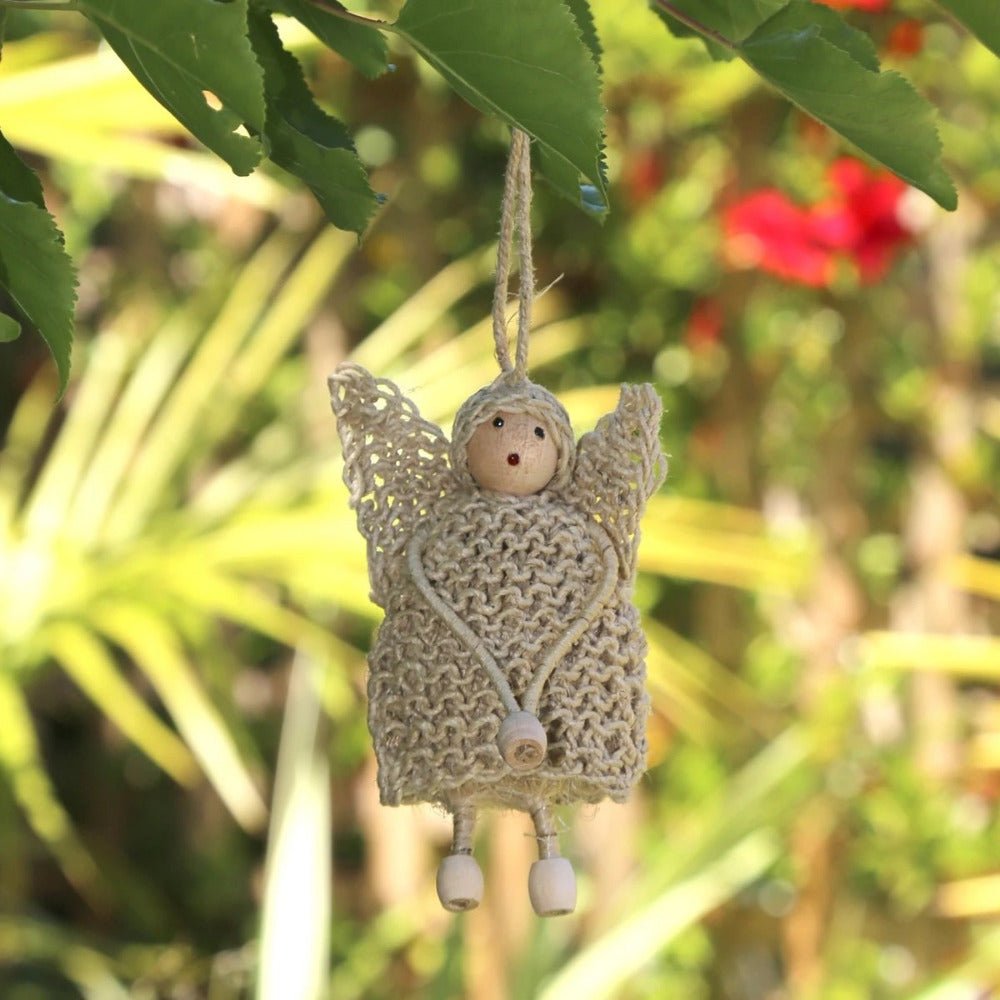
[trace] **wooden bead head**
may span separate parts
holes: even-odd
[[[475,429],[467,445],[467,466],[478,486],[498,492],[518,496],[527,496],[538,492],[545,488],[554,476],[558,461],[558,450],[550,427],[542,420],[532,415],[504,410],[498,410]]]
[[[510,496],[527,496],[543,490],[558,491],[565,489],[571,482],[576,452],[576,442],[566,410],[552,393],[515,372],[505,372],[489,385],[479,390],[463,403],[456,415],[449,452],[449,461],[463,487],[474,485]]]

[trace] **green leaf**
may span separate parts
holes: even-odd
[[[9,316],[5,313],[0,313],[0,344],[7,344],[21,336],[21,325],[13,316]]]
[[[930,105],[897,73],[881,73],[875,48],[869,36],[852,28],[834,11],[817,4],[795,0],[673,0],[668,4],[689,17],[691,22],[674,31],[679,34],[692,34],[698,26],[714,54],[723,48],[711,40],[714,34],[727,40],[726,47],[741,57],[784,96],[944,206],[952,210],[958,204],[955,190],[941,163],[941,149]]]
[[[670,6],[680,12],[686,14],[696,22],[734,44],[738,44],[762,23],[784,6],[787,0],[672,0]],[[679,20],[651,0],[651,6],[677,38],[699,37],[699,32],[693,27]],[[713,41],[706,35],[701,36],[709,53],[715,60],[731,60],[735,54],[732,48]]]
[[[875,74],[881,70],[877,50],[870,36],[851,26],[832,9],[813,3],[803,4],[797,0],[784,8],[779,16],[790,25],[786,30],[793,32],[814,33],[820,36],[827,42],[841,49],[862,66]]]
[[[589,0],[565,0],[566,4],[573,16],[581,35],[582,39],[590,52],[598,72],[600,75],[603,54],[590,5]]]
[[[993,0],[938,0],[939,5],[948,11],[983,44],[1000,57],[1000,6]]]
[[[571,173],[579,174],[603,196],[604,184],[599,163],[603,116],[598,73],[591,54],[569,9],[559,0],[409,0],[392,28],[411,44],[471,105],[527,132],[559,166],[555,169],[564,188]]]
[[[607,213],[608,205],[602,189],[591,183],[581,182],[580,172],[553,154],[544,146],[539,148],[539,164],[541,173],[557,192],[590,214],[601,217]],[[601,73],[602,50],[588,0],[565,0],[573,16],[583,41],[590,52],[599,77]],[[602,135],[598,164],[602,182],[606,183],[606,173],[604,168],[603,139]]]
[[[270,157],[277,164],[303,180],[313,192],[330,221],[339,228],[361,233],[378,204],[347,132],[339,121],[323,112],[315,103],[296,60],[282,46],[277,32],[268,15],[253,11],[249,19],[250,37],[265,74],[267,111],[266,135],[270,145]]]
[[[61,390],[65,388],[69,376],[76,280],[73,265],[63,246],[62,236],[50,215],[36,204],[15,199],[0,190],[0,282],[20,311],[38,330],[49,346],[56,363]],[[12,321],[8,320],[3,326],[9,334]]]
[[[733,48],[726,48],[705,36],[704,40],[713,58],[732,59],[737,53],[739,44],[761,25],[788,5],[789,0],[693,0],[675,0],[670,5],[690,15],[694,20],[733,44]],[[831,9],[811,3],[808,8],[811,17],[829,41],[848,52],[861,64],[877,72],[879,67],[876,49],[869,36],[853,28]],[[658,7],[656,11],[678,37],[697,36],[695,29],[680,22]]]
[[[864,153],[888,167],[910,184],[924,191],[945,208],[956,208],[957,194],[941,163],[941,144],[936,132],[933,109],[901,75],[873,70],[868,47],[831,20],[830,13],[810,4],[794,0],[758,28],[738,47],[744,60],[788,99],[856,145]]]
[[[295,18],[325,44],[349,61],[368,78],[376,78],[388,69],[387,46],[383,35],[375,28],[344,20],[320,8],[307,0],[261,0],[261,5],[269,9]],[[328,0],[328,4],[343,10],[343,6],[335,0]]]
[[[4,313],[0,313],[0,343],[6,343],[17,339],[20,334],[21,330],[20,324],[13,318]]]
[[[98,27],[113,49],[147,90],[208,147],[225,160],[238,175],[250,174],[262,156],[260,136],[264,133],[265,115],[262,72],[255,60],[246,34],[247,0],[233,0],[223,3],[212,0],[173,0],[169,3],[151,3],[146,0],[80,0],[80,8]]]
[[[581,173],[571,165],[554,155],[545,146],[539,149],[539,165],[541,174],[557,192],[587,212],[597,217],[604,216],[608,210],[608,206],[603,189],[586,182],[581,183]]]
[[[788,0],[672,0],[671,6],[688,15],[696,21],[717,32],[735,44],[744,40],[762,23],[784,7]],[[694,33],[692,28],[682,24],[681,33],[688,35]]]
[[[15,200],[32,203],[45,210],[42,186],[36,175],[20,158],[4,136],[0,132],[0,191]]]

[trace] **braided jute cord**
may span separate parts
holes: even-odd
[[[532,194],[529,137],[521,130],[513,129],[511,147],[505,174],[497,258],[496,277],[492,313],[496,357],[503,372],[524,378],[526,373],[534,284],[531,236],[531,202]],[[512,363],[508,341],[506,312],[515,228],[517,232],[519,265],[518,322],[515,359]]]
[[[455,806],[453,813],[453,833],[452,854],[471,854],[476,816],[476,808],[466,803]]]

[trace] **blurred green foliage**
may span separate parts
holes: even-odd
[[[0,349],[0,998],[230,998],[254,995],[260,969],[297,943],[296,970],[316,961],[330,997],[905,998],[935,1000],[985,995],[1000,984],[996,931],[1000,772],[1000,571],[1000,228],[1000,70],[994,57],[944,22],[931,26],[905,70],[943,109],[962,208],[951,217],[914,198],[916,236],[881,282],[866,285],[846,265],[827,288],[811,290],[726,261],[723,210],[746,193],[771,184],[802,203],[825,197],[826,169],[844,149],[760,87],[740,64],[710,62],[696,45],[665,39],[652,13],[603,1],[594,6],[605,55],[611,214],[602,229],[539,183],[535,219],[539,285],[563,277],[540,301],[533,355],[538,379],[562,394],[581,432],[614,402],[613,382],[653,379],[665,400],[670,480],[645,521],[637,599],[648,620],[652,767],[629,806],[565,812],[565,842],[582,875],[580,914],[539,923],[525,909],[528,839],[510,817],[495,816],[482,838],[489,895],[480,911],[457,919],[439,912],[430,877],[447,832],[433,813],[378,808],[363,716],[364,652],[375,620],[325,399],[324,373],[347,354],[411,390],[426,415],[442,421],[494,371],[486,315],[506,136],[398,49],[395,72],[370,84],[303,38],[294,43],[322,100],[360,130],[359,152],[390,199],[362,244],[324,229],[310,200],[267,175],[231,181],[71,25],[17,13],[0,63],[0,113],[12,139],[34,156],[81,272],[76,378],[58,408],[49,363],[29,339]],[[896,23],[926,10],[918,0],[898,0],[887,13],[858,16],[884,45]],[[66,121],[66,88],[90,95]]]

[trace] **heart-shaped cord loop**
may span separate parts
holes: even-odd
[[[619,571],[618,554],[607,535],[597,524],[587,523],[586,530],[603,560],[603,572],[574,621],[547,651],[535,671],[520,703],[513,691],[506,676],[484,643],[458,614],[436,591],[426,574],[423,563],[423,552],[429,532],[417,532],[407,548],[407,564],[412,580],[429,605],[485,670],[510,717],[517,715],[537,716],[543,689],[556,666],[592,624],[615,589]],[[530,765],[536,767],[540,760]]]

